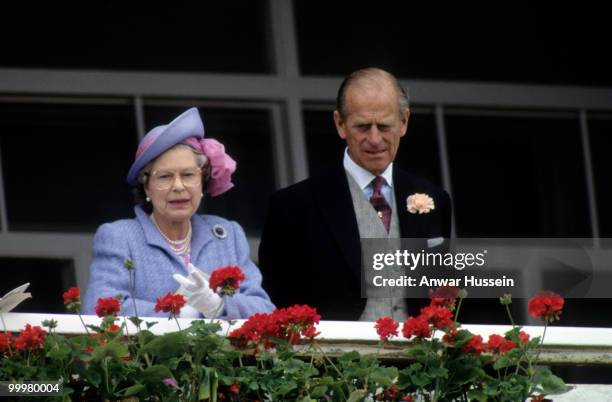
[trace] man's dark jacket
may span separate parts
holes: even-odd
[[[295,304],[307,304],[317,308],[323,320],[358,320],[364,308],[366,299],[361,297],[361,252],[359,231],[344,166],[340,165],[275,193],[271,199],[259,250],[259,265],[263,275],[263,286],[278,308],[285,307]],[[451,225],[451,200],[446,192],[424,179],[413,175],[393,166],[393,185],[401,236],[405,238],[423,238],[450,237]],[[435,209],[427,214],[408,213],[406,201],[407,197],[416,193],[425,193],[434,199]]]

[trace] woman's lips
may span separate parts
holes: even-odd
[[[188,205],[189,204],[189,200],[173,200],[168,203],[174,207],[184,207]]]

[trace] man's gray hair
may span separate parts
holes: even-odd
[[[374,81],[378,81],[383,80],[391,84],[395,88],[398,95],[398,102],[400,114],[402,114],[409,109],[409,100],[408,91],[404,88],[401,85],[396,77],[383,69],[371,67],[354,71],[344,79],[339,88],[336,100],[336,109],[340,114],[342,118],[346,118],[347,113],[346,106],[346,92],[351,86],[367,80]]]

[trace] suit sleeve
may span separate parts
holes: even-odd
[[[90,269],[89,282],[83,306],[83,313],[88,314],[95,314],[94,309],[98,298],[112,297],[118,295],[122,297],[121,315],[135,315],[134,308],[135,301],[138,316],[154,316],[159,314],[154,312],[154,303],[137,298],[133,301],[131,297],[129,276],[130,272],[124,267],[124,262],[130,258],[129,246],[126,236],[126,231],[122,231],[120,227],[106,224],[100,227],[96,233],[93,246],[93,259]]]
[[[225,309],[224,314],[219,318],[228,319],[247,318],[256,313],[267,313],[272,311],[275,307],[267,294],[262,287],[262,275],[259,269],[250,258],[250,248],[244,232],[240,225],[235,222],[231,222],[235,245],[238,264],[244,272],[246,278],[241,284],[239,292],[230,297],[225,296]]]

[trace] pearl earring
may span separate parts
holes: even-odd
[[[150,202],[151,200],[149,196],[147,196],[146,199],[147,202]]]

